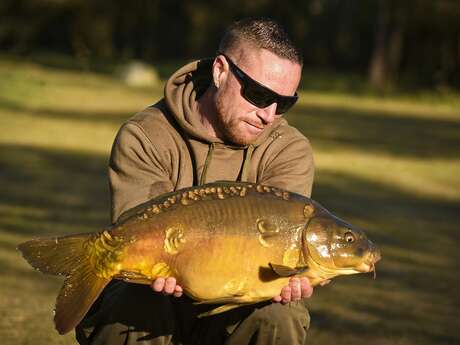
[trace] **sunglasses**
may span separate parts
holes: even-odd
[[[277,103],[276,114],[280,115],[286,112],[295,104],[298,99],[297,93],[292,96],[286,96],[280,95],[263,85],[253,79],[244,72],[227,56],[221,52],[217,52],[218,55],[223,55],[229,63],[230,68],[233,73],[241,83],[241,93],[244,99],[259,108],[265,108],[273,103]]]

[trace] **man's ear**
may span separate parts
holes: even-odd
[[[219,88],[226,79],[229,71],[229,66],[226,60],[224,59],[222,55],[218,55],[214,60],[212,68],[213,81],[215,88]]]

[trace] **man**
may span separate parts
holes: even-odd
[[[215,58],[197,61],[182,67],[166,82],[164,99],[134,116],[123,125],[116,138],[112,151],[109,170],[112,201],[112,218],[113,222],[130,209],[160,194],[191,186],[221,180],[257,182],[310,196],[314,171],[312,153],[308,140],[281,117],[296,101],[302,66],[301,56],[281,27],[273,21],[265,19],[246,19],[233,24],[224,35]],[[182,295],[182,289],[174,277],[163,277],[154,281],[151,287],[156,293],[150,287],[116,281],[109,285],[77,329],[77,339],[84,344],[304,344],[309,323],[309,315],[302,298],[310,297],[312,291],[307,278],[293,278],[273,301],[235,309],[222,314],[204,318],[196,318],[207,307],[194,305],[190,299]]]

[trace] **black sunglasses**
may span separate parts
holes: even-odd
[[[292,96],[286,96],[280,95],[263,85],[253,79],[244,72],[227,56],[221,52],[217,52],[218,55],[222,55],[226,58],[233,73],[241,83],[241,94],[247,101],[259,108],[264,108],[274,103],[277,103],[276,114],[282,114],[286,112],[295,104],[298,99],[297,93]]]

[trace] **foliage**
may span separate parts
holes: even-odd
[[[382,92],[395,84],[400,84],[410,80],[412,87],[460,88],[460,2],[453,0],[410,0],[406,1],[386,0],[359,1],[323,0],[293,0],[286,2],[265,0],[243,1],[176,0],[93,1],[81,0],[4,0],[0,6],[0,49],[14,53],[27,55],[45,51],[70,54],[84,67],[96,58],[129,59],[141,59],[150,61],[204,57],[214,54],[220,37],[227,26],[234,20],[248,16],[269,16],[283,23],[303,51],[307,67],[353,72],[368,73],[372,84]]]

